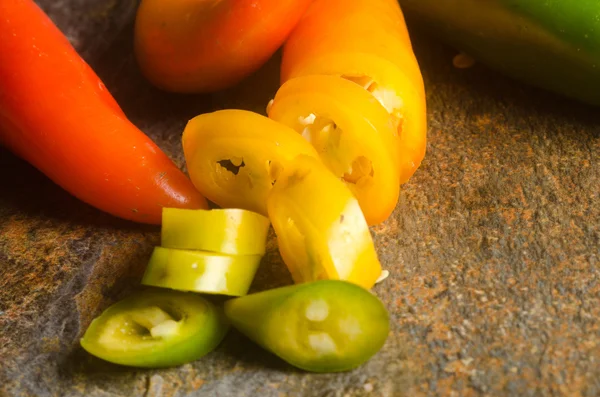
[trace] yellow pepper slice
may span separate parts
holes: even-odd
[[[398,131],[397,145],[400,151],[400,183],[406,182],[418,168],[425,154],[427,125],[426,120],[426,105],[423,81],[419,66],[414,55],[402,12],[396,0],[315,0],[311,5],[284,45],[281,72],[282,83],[299,76],[325,74],[341,76],[357,83],[373,94],[389,112]]]
[[[241,208],[267,216],[267,197],[280,172],[290,160],[301,154],[318,157],[316,150],[294,130],[259,114],[244,110],[228,109],[200,115],[189,121],[184,130],[182,140],[184,153],[190,178],[197,189],[213,202],[224,208]]]
[[[254,212],[241,209],[224,209],[196,210],[172,208],[163,208],[162,217],[161,246],[167,248],[208,251],[236,255],[261,255],[265,254],[267,235],[271,222],[264,216]]]
[[[296,130],[316,148],[324,164],[345,183],[357,198],[368,224],[373,225],[385,221],[395,208],[399,195],[397,146],[394,141],[396,131],[391,122],[389,115],[373,96],[354,83],[336,76],[324,75],[314,75],[295,78],[284,83],[278,91],[268,110],[269,117]]]
[[[160,247],[155,247],[142,279],[142,284],[157,287],[211,294],[219,294],[233,296],[241,296],[247,294],[262,259],[262,255],[228,255],[211,252],[171,249]]]
[[[318,160],[308,156],[299,156],[287,166],[275,184],[268,199],[269,216],[277,236],[280,253],[292,276],[293,280],[297,283],[328,279],[338,279],[354,283],[366,288],[371,288],[382,272],[369,229],[358,202],[349,189]]]

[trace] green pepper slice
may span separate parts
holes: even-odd
[[[203,293],[236,296],[246,295],[254,278],[262,257],[261,255],[240,255],[236,256],[223,254],[200,251],[170,249],[162,247],[155,247],[142,280],[142,284],[151,286]]]
[[[224,338],[229,328],[228,322],[220,309],[202,297],[196,294],[165,290],[153,290],[139,293],[118,302],[107,309],[91,323],[80,342],[82,347],[89,353],[106,361],[127,366],[153,368],[169,367],[179,365],[196,360],[215,349]]]
[[[264,255],[265,251],[267,235],[270,223],[268,218],[255,212],[239,209],[226,209],[196,210],[172,208],[164,208],[162,214],[161,246],[167,248],[201,250],[236,255]]]
[[[374,355],[385,343],[389,330],[389,317],[387,311],[381,301],[367,290],[350,282],[335,280],[323,280],[274,289],[230,300],[225,303],[225,314],[233,326],[257,343],[294,366],[311,372],[337,372],[349,370],[360,366]]]

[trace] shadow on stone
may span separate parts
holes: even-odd
[[[243,362],[244,367],[249,367],[262,368],[268,370],[274,370],[285,373],[301,373],[301,371],[287,363],[283,360],[253,342],[238,331],[232,328],[223,342],[218,349],[224,355],[237,362]]]
[[[2,209],[11,208],[11,213],[3,216],[18,214],[22,216],[55,219],[74,225],[89,227],[90,226],[101,228],[148,231],[156,231],[158,226],[140,224],[121,219],[101,211],[79,200],[56,184],[37,169],[8,151],[7,149],[0,147],[0,169],[11,170],[3,174],[3,193],[0,199]]]

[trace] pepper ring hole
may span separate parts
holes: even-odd
[[[373,165],[371,160],[364,156],[359,156],[353,160],[349,171],[345,173],[342,177],[343,181],[350,183],[355,184],[361,179],[367,177],[374,177],[374,172]]]
[[[239,172],[241,168],[245,166],[245,165],[244,161],[242,157],[231,157],[233,158],[216,161],[221,167],[230,172],[234,175],[238,175]]]

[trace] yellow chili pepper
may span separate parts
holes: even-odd
[[[399,194],[398,173],[398,155],[395,143],[395,129],[388,114],[375,98],[355,83],[335,76],[321,75],[297,77],[284,83],[277,93],[268,110],[269,117],[296,130],[315,147],[325,165],[348,186],[357,199],[369,225],[377,224],[387,219],[396,206]]]
[[[327,279],[338,279],[354,283],[366,288],[371,288],[382,272],[369,229],[358,202],[349,189],[318,160],[309,156],[301,155],[287,165],[275,184],[268,198],[268,213],[277,236],[280,253],[295,282],[299,283]]]
[[[397,145],[400,151],[400,183],[406,182],[419,166],[425,154],[426,140],[426,106],[423,82],[419,66],[414,55],[402,12],[396,0],[315,0],[288,39],[284,47],[281,71],[282,83],[298,76],[321,74],[337,75],[358,83],[375,96],[389,112],[398,131]]]
[[[232,109],[218,111],[197,116],[188,123],[183,133],[182,142],[189,175],[196,188],[205,194],[207,198],[222,207],[245,209],[267,215],[267,197],[269,192],[286,163],[301,154],[318,157],[316,150],[293,129],[258,114],[249,111]]]

